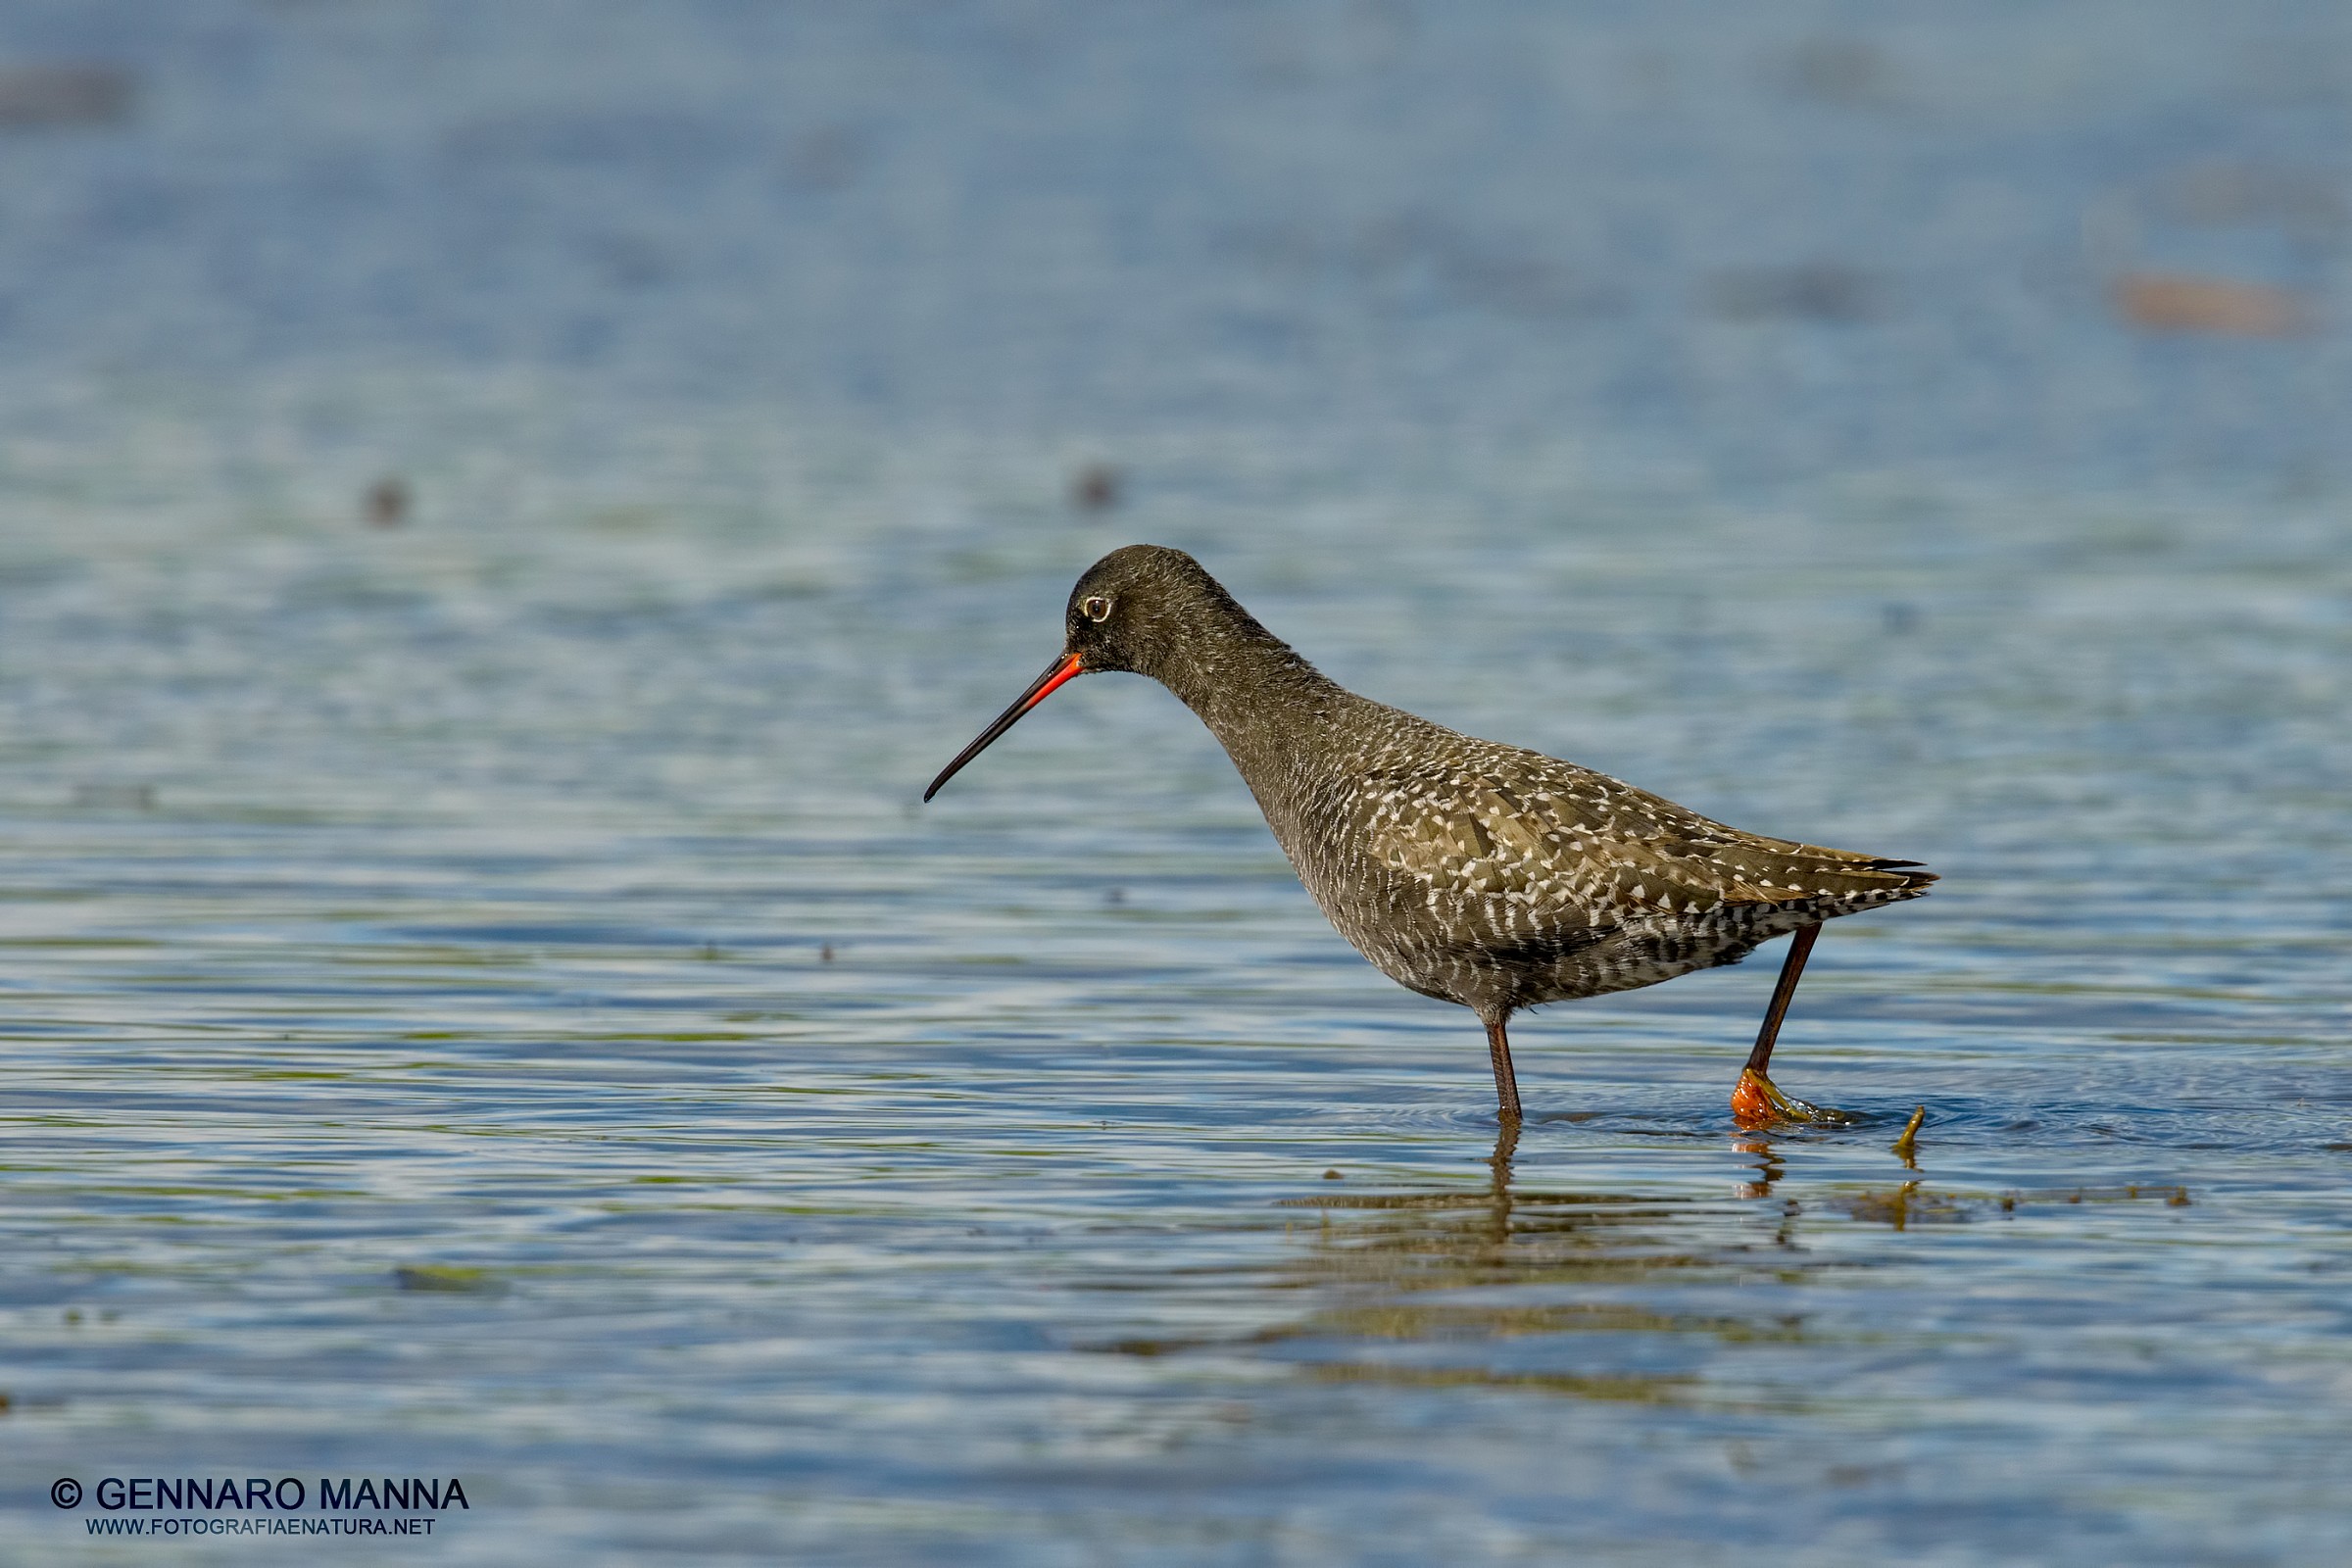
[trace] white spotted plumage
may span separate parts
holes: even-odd
[[[1187,555],[1140,545],[1113,553],[1088,573],[1072,596],[1072,650],[1088,650],[1081,596],[1105,595],[1118,607],[1099,667],[1128,668],[1155,677],[1192,708],[1225,746],[1305,886],[1339,932],[1384,973],[1409,988],[1499,1018],[1518,1008],[1653,984],[1700,968],[1739,961],[1763,941],[1838,916],[1921,895],[1935,876],[1912,863],[1743,833],[1609,776],[1531,751],[1466,736],[1340,688],[1255,621]]]

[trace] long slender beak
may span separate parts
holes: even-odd
[[[1079,654],[1069,653],[1061,656],[1009,707],[945,767],[924,792],[922,799],[927,803],[957,772],[1009,729],[1024,715],[1061,685],[1083,672]]]

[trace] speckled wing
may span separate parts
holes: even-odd
[[[1539,766],[1509,765],[1516,758],[1489,758],[1495,765],[1441,779],[1405,775],[1369,778],[1362,794],[1361,840],[1377,862],[1421,884],[1440,905],[1470,899],[1495,908],[1507,927],[1560,930],[1614,927],[1645,914],[1702,915],[1728,905],[1864,904],[1901,896],[1931,878],[1890,861],[1740,832],[1614,779],[1533,754],[1522,754]]]

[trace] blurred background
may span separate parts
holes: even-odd
[[[1746,484],[1892,468],[2006,483],[2191,484],[2305,494],[2342,477],[2347,21],[2326,4],[2001,7],[1411,5],[1402,0],[1144,7],[1025,4],[463,6],[368,0],[14,1],[0,17],[0,157],[5,157],[7,397],[19,435],[77,447],[141,419],[172,424],[256,482],[414,467],[422,514],[461,521],[514,432],[567,456],[565,483],[620,486],[658,435],[754,410],[781,430],[960,431],[1065,457],[1142,440],[1320,453],[1348,466],[1502,443],[1597,463],[1669,465]]]
[[[43,1498],[54,1475],[462,1474],[475,1507],[432,1544],[454,1560],[1128,1562],[1661,1561],[1760,1545],[1804,1562],[2343,1561],[2346,1312],[2345,816],[2352,629],[2352,11],[2321,3],[1890,4],[591,0],[0,0],[0,1529],[30,1561],[112,1560]],[[1185,547],[1337,678],[1451,725],[1573,757],[1746,828],[1928,860],[1946,876],[1934,899],[1833,928],[1777,1058],[1790,1091],[1855,1108],[1859,1130],[1735,1141],[1722,1108],[1775,959],[1552,1011],[1521,1029],[1529,1133],[1498,1172],[1486,1066],[1468,1019],[1382,981],[1324,926],[1198,723],[1142,682],[1081,681],[919,811],[920,786],[1054,651],[1067,586],[1095,556],[1137,539]],[[1925,1101],[1919,1169],[1886,1146]]]

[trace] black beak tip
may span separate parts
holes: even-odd
[[[1079,655],[1066,651],[1002,714],[937,775],[923,794],[922,803],[928,803],[948,781],[1054,690],[1082,671]]]

